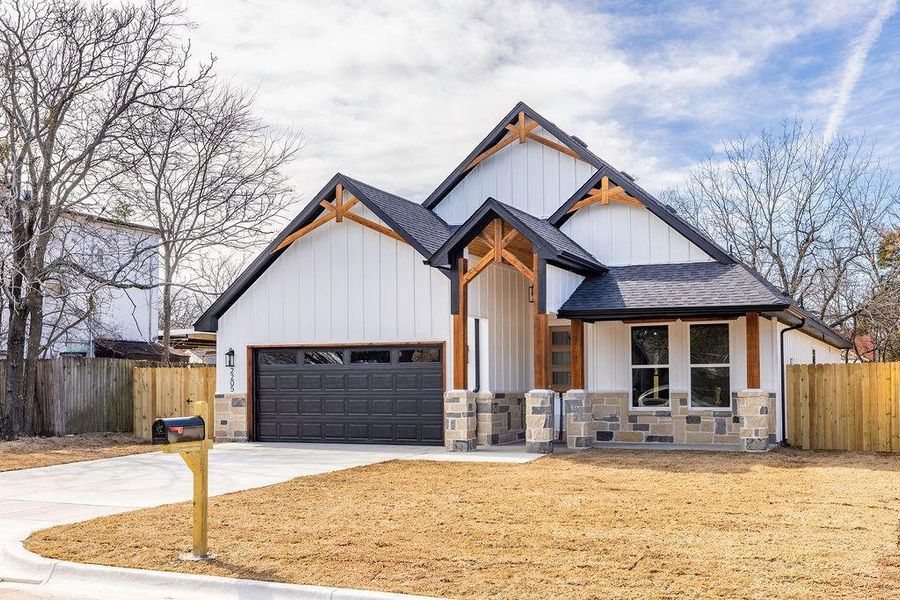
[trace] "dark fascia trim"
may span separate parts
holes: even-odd
[[[577,318],[589,322],[618,320],[634,318],[653,318],[658,317],[662,320],[689,317],[718,317],[741,316],[749,312],[777,312],[785,309],[789,306],[783,303],[776,305],[749,305],[705,307],[634,308],[590,310],[569,310],[561,309],[558,313],[559,318]]]
[[[493,198],[488,198],[450,237],[434,254],[428,261],[430,265],[438,267],[447,265],[452,253],[468,243],[494,218],[500,218],[511,225],[532,243],[540,256],[552,264],[587,275],[594,275],[606,272],[607,268],[599,262],[590,262],[565,252],[560,252],[548,245],[544,239],[504,205]]]
[[[411,236],[373,202],[366,197],[353,182],[338,172],[313,198],[306,206],[263,250],[235,281],[227,288],[197,320],[193,326],[196,331],[216,332],[218,327],[218,318],[234,304],[237,300],[287,248],[277,252],[273,252],[278,245],[293,232],[309,223],[325,210],[318,204],[330,195],[339,182],[347,189],[362,203],[380,218],[421,254],[426,258],[430,257],[430,252]]]
[[[563,204],[548,220],[552,225],[559,227],[575,214],[568,214],[568,210],[576,203],[587,194],[589,190],[599,184],[603,176],[607,176],[613,184],[621,187],[630,195],[638,199],[654,214],[720,263],[729,264],[736,262],[728,253],[714,242],[699,232],[679,216],[669,210],[651,195],[634,183],[620,172],[608,165],[604,165]]]
[[[790,326],[803,323],[799,330],[805,334],[822,341],[834,347],[845,350],[850,349],[854,346],[851,341],[839,334],[828,326],[806,311],[795,306],[791,306],[786,310],[776,315],[780,321]]]
[[[507,131],[505,126],[513,123],[517,118],[518,113],[524,111],[526,115],[537,123],[567,147],[579,155],[584,161],[598,169],[607,164],[554,124],[529,107],[521,100],[513,108],[498,124],[428,197],[423,203],[426,208],[433,209],[465,176],[465,168],[479,155],[501,140]]]

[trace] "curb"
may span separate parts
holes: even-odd
[[[277,583],[223,577],[94,565],[44,558],[25,549],[20,542],[10,542],[0,548],[0,582],[36,584],[44,591],[61,591],[76,592],[79,596],[114,597],[116,591],[132,600],[147,598],[174,600],[203,598],[213,600],[234,600],[250,598],[264,598],[268,600],[435,600],[431,597],[331,587]]]

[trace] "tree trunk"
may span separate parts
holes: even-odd
[[[24,405],[24,376],[25,336],[27,311],[23,308],[11,306],[7,342],[7,364],[6,397],[0,416],[0,438],[7,440],[16,439],[22,430]]]
[[[171,335],[172,301],[171,288],[174,270],[172,263],[171,256],[168,250],[164,248],[163,255],[163,274],[162,297],[161,325],[163,332],[162,341],[165,351],[163,362],[165,366],[170,366],[170,356],[169,351],[170,347]]]
[[[30,293],[30,300],[31,308],[28,327],[28,335],[24,365],[23,390],[23,431],[30,435],[38,435],[34,426],[36,377],[37,367],[43,335],[44,314],[43,309],[43,296],[40,290]]]

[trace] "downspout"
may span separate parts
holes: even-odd
[[[805,325],[806,319],[804,316],[798,324],[783,329],[780,333],[780,356],[781,360],[780,379],[780,386],[781,396],[780,400],[781,406],[782,422],[781,426],[782,440],[781,445],[788,446],[786,423],[787,419],[786,404],[785,377],[785,370],[786,366],[784,361],[785,357],[784,354],[785,334],[790,331],[802,328]]]
[[[480,320],[476,317],[474,320],[474,334],[473,338],[474,350],[474,387],[472,391],[476,393],[480,391]]]

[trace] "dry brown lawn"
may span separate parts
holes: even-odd
[[[97,433],[58,437],[27,437],[9,442],[0,442],[0,472],[39,467],[89,460],[115,457],[151,451],[156,449],[131,434],[113,433]]]
[[[898,548],[898,513],[900,509],[900,458],[880,455],[783,451],[762,455],[597,450],[582,454],[559,454],[524,465],[396,461],[293,481],[211,499],[210,545],[218,560],[210,563],[184,563],[174,558],[190,549],[189,504],[162,507],[36,532],[25,546],[45,556],[92,563],[461,598],[900,598],[900,552]]]

